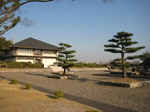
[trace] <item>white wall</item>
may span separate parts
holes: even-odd
[[[56,61],[56,59],[43,58],[42,61],[43,65],[44,63],[44,68],[48,68],[48,66],[53,65],[54,65],[54,64]]]
[[[29,56],[33,56],[33,53],[24,53],[18,52],[17,55]]]
[[[56,57],[58,55],[54,54],[46,54],[44,52],[42,56],[52,57]]]
[[[31,56],[33,56],[33,49],[24,49],[18,48],[16,54],[17,52],[17,56],[18,55]]]

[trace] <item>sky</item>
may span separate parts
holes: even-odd
[[[20,23],[14,28],[7,32],[4,36],[6,39],[10,39],[15,38],[16,42],[27,38],[32,37],[45,42],[58,46],[60,42],[67,43],[72,45],[72,49],[76,50],[76,57],[78,61],[89,62],[108,62],[116,58],[120,57],[120,55],[107,52],[104,51],[104,44],[109,44],[108,41],[110,39],[118,32],[124,31],[129,32],[134,34],[133,40],[140,42],[134,46],[139,46],[143,45],[147,47],[146,48],[134,54],[140,54],[149,50],[150,52],[150,0],[115,0],[111,3],[105,3],[101,0],[77,0],[73,2],[66,0],[60,0],[59,2],[39,3],[31,3],[26,5],[22,7],[18,13],[22,18],[22,19],[26,18],[31,21],[32,21],[32,25],[29,27],[25,26]]]

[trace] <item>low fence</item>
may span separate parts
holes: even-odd
[[[45,69],[41,68],[42,69],[38,68],[23,68],[25,69],[19,68],[0,68],[0,72],[51,72],[53,70],[49,69]]]

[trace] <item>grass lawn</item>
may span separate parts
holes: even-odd
[[[95,110],[97,109],[88,106],[71,101],[62,98],[60,99],[54,99],[53,96],[39,91],[31,89],[29,90],[24,89],[24,86],[17,84],[9,84],[9,81],[8,81],[1,79],[0,80],[0,108],[1,112],[84,112],[88,110]],[[90,112],[100,112],[98,111],[87,111]]]

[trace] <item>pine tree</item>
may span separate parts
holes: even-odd
[[[72,46],[68,44],[64,43],[60,43],[59,46],[60,44],[60,50],[58,58],[59,63],[60,67],[61,65],[64,70],[63,74],[65,75],[66,74],[66,70],[67,70],[75,64],[73,62],[78,60],[72,58],[76,56],[72,54],[76,52],[75,50],[69,50],[67,49],[72,47]]]
[[[142,46],[138,47],[130,47],[133,45],[139,43],[135,41],[132,41],[132,38],[129,38],[134,35],[132,33],[124,32],[118,32],[116,35],[113,36],[115,37],[107,41],[110,42],[111,42],[111,44],[105,45],[104,44],[105,50],[105,51],[113,53],[119,53],[121,54],[122,70],[124,78],[128,77],[126,75],[126,64],[125,60],[128,59],[133,59],[141,57],[139,56],[130,56],[126,58],[125,59],[125,54],[128,53],[134,53],[146,47]]]

